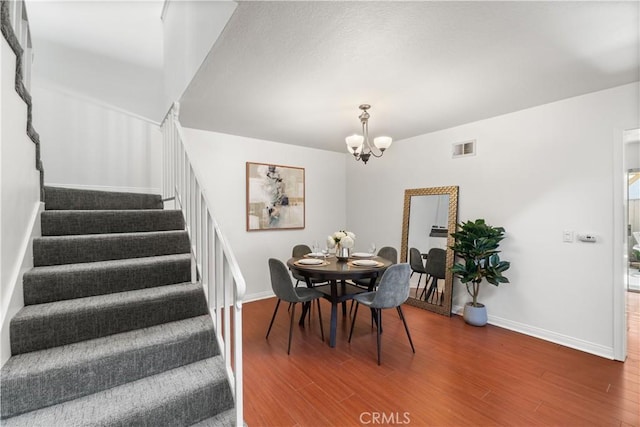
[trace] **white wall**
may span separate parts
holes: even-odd
[[[32,265],[30,254],[29,239],[40,204],[39,172],[35,169],[35,144],[26,136],[27,106],[15,91],[15,56],[4,38],[0,37],[1,41],[0,64],[1,83],[0,88],[0,269],[0,330],[1,341],[0,364],[4,364],[10,355],[8,321],[24,305],[22,291],[22,273]]]
[[[346,206],[345,195],[347,184],[345,180],[345,154],[235,136],[185,128],[186,147],[197,174],[201,177],[208,199],[218,204],[213,209],[216,219],[226,235],[239,263],[247,284],[247,301],[272,295],[268,267],[268,258],[275,257],[285,262],[290,258],[293,246],[300,243],[311,245],[313,240],[324,241],[329,234],[346,226]],[[306,224],[303,230],[276,230],[247,232],[245,220],[246,210],[246,162],[267,163],[305,168]]]
[[[172,102],[179,100],[186,88],[193,78],[237,6],[236,2],[227,0],[219,1],[174,1],[168,1],[163,20],[163,48],[165,65],[164,70],[164,98],[165,113]]]
[[[348,226],[363,238],[400,246],[404,188],[459,185],[459,220],[484,218],[492,225],[506,227],[507,236],[502,245],[504,258],[513,263],[506,275],[512,283],[497,288],[485,284],[479,299],[488,306],[490,322],[607,357],[613,356],[613,233],[613,210],[614,144],[621,144],[622,138],[614,131],[638,127],[638,84],[631,84],[553,103],[397,142],[388,151],[382,159],[374,159],[366,166],[349,160],[347,168],[347,198]],[[477,156],[451,159],[451,144],[471,139],[477,139]],[[562,243],[562,230],[596,233],[597,243]],[[459,282],[454,285],[454,306],[462,306],[469,299]]]
[[[640,168],[640,141],[627,142],[626,147],[625,156],[626,168],[627,170]]]
[[[168,108],[162,102],[163,73],[160,67],[156,68],[122,60],[42,39],[35,39],[34,44],[33,83],[41,86],[58,89],[63,91],[98,100],[119,109],[159,122]],[[160,18],[157,25],[160,26]],[[162,40],[158,39],[158,45]]]
[[[110,190],[161,193],[162,135],[157,124],[140,117],[88,98],[42,86],[39,80],[35,80],[32,88],[34,103],[33,114],[34,125],[41,137],[41,154],[45,167],[45,180],[48,185],[62,185]]]

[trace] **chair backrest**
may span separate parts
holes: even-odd
[[[292,252],[292,257],[297,258],[302,257],[307,254],[311,253],[311,249],[308,245],[302,244],[298,244],[293,247]]]
[[[375,295],[371,305],[374,308],[391,308],[399,306],[406,301],[409,296],[409,281],[411,270],[408,263],[390,265],[382,276]]]
[[[412,270],[417,272],[424,273],[425,272],[425,268],[422,260],[422,256],[420,252],[417,248],[413,247],[409,249],[409,262]]]
[[[298,296],[294,288],[288,271],[285,265],[279,259],[269,258],[269,265],[272,289],[277,298],[289,302],[298,302]]]
[[[446,272],[446,250],[439,248],[433,248],[429,250],[427,258],[425,267],[426,273],[439,279],[444,279]]]
[[[398,255],[397,254],[397,250],[393,247],[387,246],[383,246],[385,247],[380,248],[377,255],[389,261],[393,264],[397,264]]]

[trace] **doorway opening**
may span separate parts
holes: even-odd
[[[616,233],[614,235],[614,264],[618,265],[619,270],[614,275],[614,359],[623,361],[630,355],[637,359],[638,329],[640,322],[640,279],[637,275],[640,271],[640,258],[637,252],[640,235],[640,181],[640,128],[622,131],[622,142],[615,150],[619,166],[614,193],[620,195],[613,198],[617,200],[616,215],[621,221],[614,220]]]
[[[627,292],[640,292],[640,168],[628,169],[627,180],[628,184],[627,193],[628,224],[627,227],[628,249],[626,286]]]

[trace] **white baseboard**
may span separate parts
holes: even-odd
[[[607,347],[587,341],[568,336],[544,329],[494,316],[488,314],[488,321],[489,324],[520,333],[581,351],[609,359],[614,359],[614,351],[613,347]],[[462,315],[463,311],[463,306],[453,306],[451,314]]]
[[[13,317],[24,305],[22,279],[24,273],[33,267],[32,244],[34,237],[41,237],[40,215],[44,210],[44,203],[38,201],[35,205],[30,218],[29,225],[19,249],[21,255],[21,264],[15,266],[10,278],[5,297],[1,303],[1,309],[2,317],[0,321],[0,367],[11,357],[11,350],[9,332],[10,321]]]
[[[260,300],[274,297],[276,295],[271,291],[264,291],[259,293],[249,294],[245,295],[245,297],[243,301],[244,303],[249,302],[257,301]]]
[[[142,193],[147,194],[161,194],[161,188],[130,187],[92,185],[70,184],[46,183],[45,182],[45,186],[57,187],[73,189],[90,190],[94,190],[112,192]]]

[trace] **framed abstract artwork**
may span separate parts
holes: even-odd
[[[246,231],[294,229],[303,229],[305,225],[305,173],[304,168],[269,164],[246,162]]]

